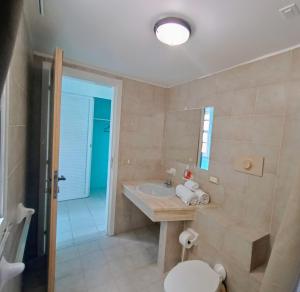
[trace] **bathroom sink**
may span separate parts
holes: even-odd
[[[158,197],[166,197],[175,196],[175,189],[171,187],[167,187],[166,185],[157,183],[145,183],[138,186],[137,185],[137,190],[143,192],[143,193]]]

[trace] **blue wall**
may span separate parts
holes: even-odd
[[[94,113],[93,134],[92,155],[91,172],[91,176],[90,187],[92,192],[98,189],[106,188],[107,181],[108,159],[109,149],[110,127],[110,122],[106,121],[101,121],[97,120],[97,118],[110,120],[111,108],[111,100],[98,98],[94,98]]]

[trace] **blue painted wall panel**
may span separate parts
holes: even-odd
[[[94,113],[93,134],[92,157],[91,173],[91,177],[90,186],[92,192],[101,189],[106,188],[107,181],[108,159],[109,150],[110,128],[110,121],[102,121],[96,119],[105,119],[110,120],[111,110],[111,100],[106,99],[94,98]]]

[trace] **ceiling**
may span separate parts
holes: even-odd
[[[282,0],[123,0],[87,0],[83,1],[75,0],[44,0],[45,16],[39,15],[38,10],[37,0],[26,1],[30,12],[32,37],[34,49],[39,52],[52,54],[54,47],[63,47],[65,54],[65,58],[89,65],[103,70],[166,87],[169,87],[219,71],[264,55],[296,45],[300,43],[300,15],[291,19],[285,19],[279,14],[278,9],[293,2]],[[190,40],[184,45],[177,47],[169,47],[159,42],[153,32],[154,23],[163,16],[180,16],[189,21],[192,27],[192,35]],[[300,0],[293,0],[297,4],[300,9]]]

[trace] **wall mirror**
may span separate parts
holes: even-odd
[[[196,166],[201,169],[208,170],[209,166],[211,146],[211,139],[213,127],[213,123],[214,107],[205,107],[200,109],[194,109],[178,111],[171,111],[166,113],[164,139],[164,159],[167,161],[175,161],[190,165],[191,166]]]

